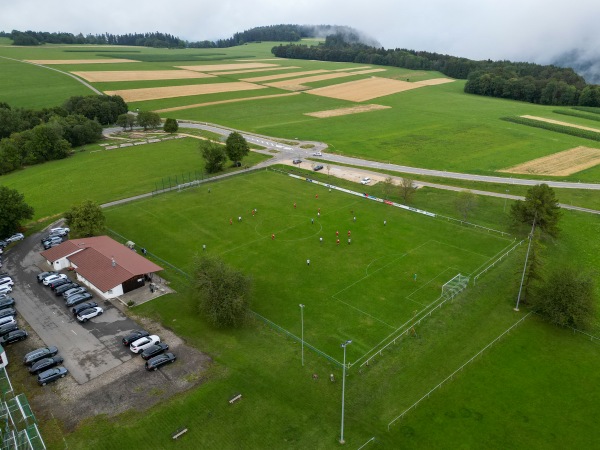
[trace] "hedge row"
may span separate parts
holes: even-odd
[[[572,127],[525,118],[518,116],[511,116],[509,117],[502,117],[501,120],[543,129],[556,132],[592,140],[596,141],[600,141],[600,132],[590,131]]]
[[[600,108],[596,107],[579,106],[575,106],[571,109],[579,110],[582,111],[596,114],[600,114]]]

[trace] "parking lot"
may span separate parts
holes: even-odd
[[[210,358],[197,350],[188,346],[174,333],[151,321],[144,319],[141,325],[135,322],[109,301],[102,300],[95,295],[93,299],[104,309],[104,313],[86,323],[80,323],[66,306],[62,297],[56,297],[49,287],[37,282],[36,276],[45,268],[43,260],[39,253],[42,249],[39,235],[34,235],[12,246],[5,256],[3,270],[9,272],[15,283],[11,296],[15,298],[19,324],[27,329],[30,335],[27,340],[10,346],[9,351],[9,364],[8,371],[10,376],[12,366],[22,366],[19,356],[34,348],[44,346],[57,346],[70,375],[45,388],[42,395],[36,395],[31,405],[41,410],[51,410],[67,429],[75,427],[82,418],[102,414],[114,415],[132,408],[143,410],[158,402],[201,383],[203,379],[203,374],[211,362]],[[140,327],[159,335],[177,357],[177,361],[155,372],[146,372],[143,360],[121,344],[122,336]]]

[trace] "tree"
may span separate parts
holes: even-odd
[[[540,184],[528,189],[526,196],[524,201],[517,201],[511,207],[511,216],[514,224],[539,227],[543,231],[551,236],[556,237],[559,232],[558,223],[561,216],[561,212],[553,189],[546,184]]]
[[[137,116],[137,123],[144,128],[144,132],[149,128],[157,128],[161,123],[160,117],[157,113],[149,111],[140,111]]]
[[[244,157],[248,155],[249,151],[249,146],[245,138],[240,134],[236,132],[231,132],[226,141],[225,151],[230,160],[234,162],[241,161]]]
[[[227,159],[223,145],[210,141],[200,141],[200,149],[205,162],[206,171],[209,173],[215,173],[223,170],[223,167]]]
[[[395,185],[393,178],[389,176],[385,178],[385,179],[382,187],[384,196],[389,198],[392,195],[394,191]]]
[[[24,199],[24,195],[16,190],[0,185],[0,236],[4,237],[14,234],[20,227],[21,221],[25,219],[32,219],[34,211],[32,207],[27,204]]]
[[[78,205],[74,205],[65,215],[67,225],[70,227],[73,235],[79,237],[88,237],[100,235],[105,232],[105,217],[103,212],[99,205],[90,200],[87,200]]]
[[[412,179],[403,177],[399,186],[400,195],[404,202],[409,204],[413,196],[416,191],[416,188]]]
[[[123,127],[123,130],[125,130],[129,127],[130,131],[136,123],[136,117],[134,114],[126,113],[127,114],[122,114],[118,116],[116,123],[119,126]]]
[[[476,195],[469,190],[461,190],[455,202],[456,207],[459,212],[464,220],[466,221],[470,213],[476,208],[477,204],[477,199]]]
[[[239,327],[245,322],[249,308],[249,303],[252,284],[251,278],[246,276],[241,272],[227,265],[218,257],[206,256],[195,256],[193,264],[193,286],[194,296],[198,303],[198,309],[213,326],[220,327]]]
[[[164,125],[163,130],[168,133],[175,133],[177,132],[179,127],[178,123],[176,119],[168,118],[167,118]]]
[[[581,329],[589,328],[594,322],[596,315],[596,307],[594,278],[591,274],[572,267],[560,267],[555,269],[536,293],[532,307],[549,321],[556,324]]]

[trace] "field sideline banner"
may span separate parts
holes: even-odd
[[[371,200],[386,204],[403,209],[432,217],[436,217],[436,214],[426,211],[404,205],[387,200],[376,197],[366,193],[361,193],[344,188],[340,187],[297,175],[288,173],[289,176],[297,179],[305,181],[311,183],[323,186],[330,189],[334,189],[343,192],[365,198]]]

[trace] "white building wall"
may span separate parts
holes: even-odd
[[[123,289],[121,284],[105,292],[100,291],[98,288],[78,273],[77,274],[77,280],[83,284],[91,289],[97,295],[101,296],[102,298],[109,299],[119,296],[123,295]]]

